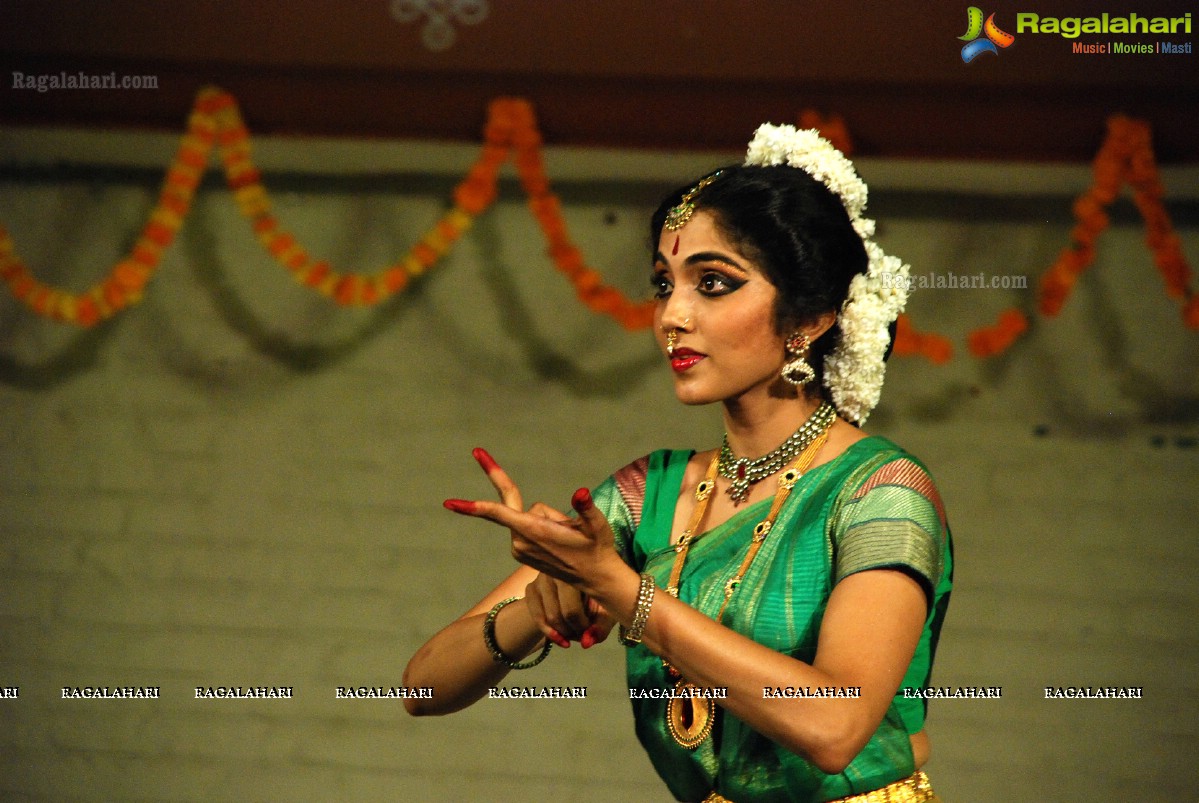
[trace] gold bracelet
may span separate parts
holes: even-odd
[[[486,647],[495,661],[502,663],[514,670],[528,669],[538,664],[544,660],[554,645],[547,639],[541,653],[534,659],[522,663],[513,661],[505,655],[499,647],[495,637],[495,621],[500,611],[507,605],[521,598],[511,597],[496,604],[488,613],[483,624],[483,636]]]
[[[641,643],[644,631],[647,624],[656,587],[654,578],[648,573],[643,572],[640,576],[640,585],[635,608],[633,621],[627,630],[621,625],[619,636],[620,643],[627,647]]]

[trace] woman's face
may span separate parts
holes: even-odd
[[[656,294],[655,329],[659,345],[666,353],[668,332],[678,333],[671,362],[677,398],[685,404],[701,404],[719,401],[744,401],[754,394],[768,395],[770,386],[778,382],[785,355],[784,337],[774,330],[774,310],[777,291],[761,268],[743,255],[723,236],[710,212],[698,209],[685,226],[676,231],[662,230],[654,263],[652,282]]]

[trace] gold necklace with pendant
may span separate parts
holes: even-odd
[[[675,681],[674,693],[667,702],[666,722],[669,733],[680,746],[693,750],[709,736],[715,721],[716,709],[713,699],[705,694],[705,690],[687,680],[664,658],[663,665],[669,679]],[[778,514],[796,482],[807,469],[828,438],[830,418],[816,437],[777,480],[779,486],[767,517],[755,526],[749,548],[736,574],[725,584],[724,601],[714,621],[720,622],[732,596],[771,530]],[[674,547],[676,554],[666,592],[677,599],[681,575],[690,547],[698,537],[697,533],[706,513],[714,487],[720,455],[719,450],[711,461],[705,477],[695,489],[696,504],[688,524]]]

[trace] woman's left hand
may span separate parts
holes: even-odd
[[[448,499],[444,503],[446,508],[457,513],[490,520],[510,529],[512,555],[519,562],[576,587],[585,594],[589,593],[605,570],[613,566],[614,561],[624,565],[616,551],[614,534],[607,520],[595,506],[587,488],[581,488],[572,496],[572,506],[579,515],[577,519],[557,520],[531,511],[525,512],[509,503],[481,500]]]

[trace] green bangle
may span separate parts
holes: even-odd
[[[497,662],[502,663],[514,670],[520,670],[532,668],[544,660],[554,645],[547,639],[541,652],[536,658],[522,663],[513,661],[505,655],[499,647],[495,637],[495,621],[499,613],[506,605],[518,601],[519,597],[511,597],[496,604],[488,613],[483,624],[483,636],[485,644],[493,659]]]

